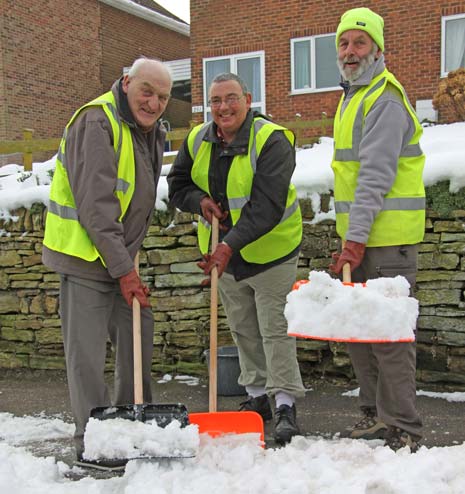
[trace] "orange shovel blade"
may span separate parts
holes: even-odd
[[[251,411],[243,411],[239,412],[229,411],[224,412],[213,412],[189,413],[189,422],[192,424],[197,424],[199,428],[199,433],[207,433],[212,437],[216,437],[221,435],[230,434],[256,433],[260,434],[260,440],[264,443],[264,426],[262,417],[257,412]]]

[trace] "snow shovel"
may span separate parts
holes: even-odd
[[[264,443],[264,430],[263,419],[257,412],[251,411],[233,411],[217,412],[217,328],[218,306],[218,273],[215,266],[211,272],[210,326],[209,378],[209,412],[193,413],[189,413],[189,420],[191,424],[197,424],[199,428],[199,433],[206,433],[213,437],[229,434],[236,434],[255,433],[260,434],[260,441]],[[218,220],[214,215],[212,218],[212,239],[211,250],[214,252],[218,243],[219,230],[218,225]]]
[[[134,404],[120,405],[108,407],[96,407],[91,410],[90,417],[100,420],[125,419],[130,421],[147,422],[155,422],[159,427],[164,428],[176,420],[179,422],[182,428],[189,425],[188,413],[186,407],[182,404],[147,404],[143,402],[142,356],[141,329],[141,319],[140,304],[135,296],[133,299],[133,345],[134,367]],[[142,454],[139,458],[149,459],[152,458],[190,457],[194,455],[185,456],[176,454],[175,456],[165,455],[148,455]],[[135,267],[138,274],[139,272],[139,254],[137,254],[135,260]]]
[[[413,317],[416,301],[410,297],[398,294],[397,297],[387,296],[379,284],[377,289],[369,290],[366,283],[351,283],[351,275],[350,264],[346,263],[343,267],[342,272],[343,287],[337,279],[331,281],[328,274],[315,272],[313,280],[299,280],[294,285],[292,291],[289,295],[285,312],[289,324],[288,335],[296,337],[340,342],[359,343],[383,343],[406,342],[414,341],[413,327],[417,317]],[[400,330],[391,334],[382,333],[379,329],[385,327],[384,320],[391,320],[394,329],[401,320]],[[378,309],[378,313],[371,318],[367,318],[363,307],[370,303]],[[294,292],[301,289],[305,291],[305,298],[295,298]],[[307,314],[306,322],[302,318],[303,310],[305,301],[309,304],[304,307]],[[369,280],[370,288],[374,288],[374,284],[381,280]],[[352,287],[355,291],[346,291],[345,286]],[[300,327],[298,331],[293,325],[299,326],[295,321],[300,321]],[[331,285],[331,291],[318,292],[321,289],[326,290]],[[316,283],[321,283],[317,288]]]

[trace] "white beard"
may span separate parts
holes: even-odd
[[[375,53],[371,53],[366,56],[362,58],[355,57],[349,57],[342,60],[338,59],[337,63],[340,73],[344,79],[352,83],[358,79],[367,69],[371,65],[375,62]],[[344,69],[344,64],[350,61],[360,62],[358,67],[354,72],[350,68]]]

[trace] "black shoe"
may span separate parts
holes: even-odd
[[[281,444],[289,443],[293,436],[299,435],[300,433],[296,420],[296,409],[295,404],[291,407],[284,404],[275,410],[275,435],[274,435],[276,443]]]
[[[397,427],[392,426],[388,426],[385,436],[385,446],[389,447],[395,451],[399,450],[405,447],[409,447],[411,453],[417,452],[420,446],[419,442],[419,438],[412,437],[410,434]]]
[[[269,401],[268,396],[265,394],[254,398],[249,396],[247,400],[241,403],[240,402],[239,411],[254,411],[260,414],[265,422],[272,419],[272,410]]]
[[[83,467],[89,468],[93,468],[103,470],[114,470],[112,471],[120,470],[124,470],[125,467],[128,461],[127,459],[110,459],[92,460],[88,460],[83,458],[82,454],[77,454],[77,458],[76,465]]]
[[[341,438],[362,439],[368,440],[377,439],[384,439],[387,428],[387,426],[376,417],[376,410],[367,409],[363,410],[364,416],[361,420],[354,425],[347,428],[339,434]]]

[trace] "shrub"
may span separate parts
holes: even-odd
[[[460,121],[465,121],[465,68],[461,68],[449,72],[447,78],[440,81],[437,91],[433,98],[433,106],[437,111],[450,109]]]

